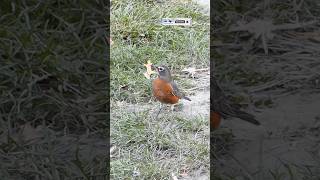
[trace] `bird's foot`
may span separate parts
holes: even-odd
[[[173,104],[175,105],[171,105],[171,110],[172,112],[177,111],[181,111],[183,107],[183,104]]]

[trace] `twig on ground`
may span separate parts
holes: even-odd
[[[116,150],[117,147],[116,146],[112,146],[110,149],[110,157],[115,157],[111,154]]]

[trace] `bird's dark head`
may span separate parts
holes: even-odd
[[[152,68],[156,70],[158,74],[159,78],[164,79],[170,81],[171,79],[171,75],[170,71],[168,67],[164,65],[160,65],[158,66],[152,65]]]

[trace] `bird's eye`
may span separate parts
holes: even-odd
[[[162,67],[158,67],[159,72],[160,71],[164,71],[164,68]]]

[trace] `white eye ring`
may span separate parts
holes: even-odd
[[[164,69],[163,67],[162,67],[158,67],[158,69],[160,72],[165,70]]]

